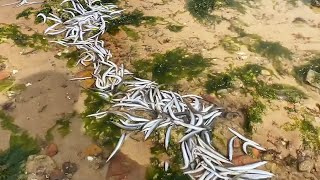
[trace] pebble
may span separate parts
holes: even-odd
[[[263,76],[270,76],[272,74],[267,70],[262,70],[261,73]]]
[[[94,157],[102,154],[103,150],[98,146],[94,144],[92,145],[91,145],[88,147],[82,152],[82,156],[85,157],[92,156]]]
[[[55,170],[54,171],[50,173],[49,178],[49,180],[66,180],[68,179],[64,173],[60,170],[57,169]]]
[[[0,71],[0,80],[3,80],[8,78],[9,76],[10,78],[11,73],[7,71]]]
[[[65,174],[74,174],[78,169],[77,165],[75,163],[69,162],[64,162],[62,166],[62,169]]]
[[[309,158],[306,159],[302,161],[298,164],[298,170],[302,172],[312,172],[310,171],[314,168],[315,164],[315,161],[313,159]]]
[[[51,157],[55,156],[58,152],[58,148],[56,144],[54,143],[49,144],[46,148],[46,155],[50,156]]]

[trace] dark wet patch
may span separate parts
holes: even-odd
[[[135,61],[133,64],[134,70],[137,75],[141,77],[145,77],[151,76],[152,80],[153,80],[160,84],[167,86],[171,86],[177,83],[178,80],[185,78],[188,80],[191,80],[205,70],[205,68],[209,65],[209,61],[200,54],[189,54],[184,50],[180,48],[168,51],[164,54],[154,54],[152,59]]]
[[[28,35],[23,33],[19,30],[19,26],[11,24],[12,25],[5,25],[0,27],[0,43],[5,42],[7,38],[8,39],[11,39],[17,46],[22,47],[29,47],[34,49],[38,49],[47,50],[48,48],[48,42],[46,38],[42,35],[37,33],[31,34],[33,35]]]

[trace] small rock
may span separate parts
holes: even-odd
[[[93,156],[97,156],[102,154],[103,150],[98,146],[94,144],[92,145],[91,145],[88,147],[82,152],[82,156],[84,157]]]
[[[10,78],[11,73],[6,71],[0,71],[0,80],[3,80],[8,78],[9,76]]]
[[[266,76],[270,76],[272,74],[267,70],[262,70],[261,73],[261,75]]]
[[[320,73],[319,73],[315,71],[310,69],[307,74],[306,79],[307,82],[311,84],[309,85],[311,85],[319,89],[320,89]]]
[[[12,74],[14,75],[18,73],[18,70],[12,70]]]
[[[51,157],[55,156],[58,152],[58,148],[56,144],[54,143],[49,144],[46,148],[46,155],[50,156]]]
[[[228,94],[229,93],[228,89],[220,89],[222,90],[218,90],[217,93],[217,94],[222,95]]]
[[[49,174],[56,169],[56,165],[54,161],[48,156],[44,155],[31,155],[30,157],[29,155],[26,165],[26,174],[30,175],[31,174],[35,174],[41,177],[43,177]]]
[[[74,174],[78,169],[77,165],[75,163],[69,162],[64,162],[62,166],[62,169],[65,174]]]
[[[311,5],[315,7],[320,7],[320,0],[311,0]]]
[[[257,159],[252,158],[252,157],[245,155],[238,155],[240,156],[233,157],[232,163],[234,164],[232,165],[239,166],[240,166],[253,163],[257,162]]]
[[[315,162],[314,160],[310,158],[306,158],[305,160],[301,161],[298,165],[298,167],[299,171],[304,172],[311,172],[311,171],[314,167],[315,166]]]
[[[49,180],[68,180],[67,176],[60,170],[56,169],[54,171],[50,173],[49,178]]]

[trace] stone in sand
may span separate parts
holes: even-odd
[[[46,155],[50,156],[51,157],[55,156],[58,152],[58,148],[56,144],[54,143],[49,144],[46,148]]]
[[[311,69],[310,69],[307,74],[306,79],[306,81],[312,85],[313,86],[319,89],[320,89],[320,73],[315,71]]]

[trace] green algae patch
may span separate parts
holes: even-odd
[[[140,39],[139,34],[134,30],[126,26],[123,26],[121,29],[125,32],[128,37],[134,41],[136,41]]]
[[[238,34],[238,36],[234,37],[230,36],[226,36],[220,40],[220,43],[224,50],[232,54],[240,50],[241,46],[245,46],[248,50],[254,53],[256,53],[262,56],[271,60],[274,67],[279,74],[282,75],[286,73],[285,69],[282,66],[282,60],[285,59],[291,60],[292,58],[293,53],[287,48],[283,46],[278,42],[267,41],[263,40],[259,35],[246,33],[243,29],[238,27],[234,25],[230,26],[230,30]]]
[[[266,108],[266,106],[260,101],[256,99],[253,104],[244,110],[245,118],[244,128],[247,132],[252,133],[254,130],[254,125],[258,123],[262,123],[263,121],[262,117],[265,112]]]
[[[119,139],[121,135],[121,132],[119,128],[114,125],[111,121],[118,121],[119,117],[113,114],[109,114],[104,117],[100,119],[96,119],[93,117],[88,117],[88,115],[95,113],[96,113],[97,109],[102,109],[111,104],[110,103],[110,102],[102,98],[97,94],[93,92],[87,91],[87,97],[85,101],[86,109],[84,113],[82,115],[82,120],[83,118],[85,132],[101,145],[110,146],[115,146]]]
[[[197,76],[206,69],[210,62],[200,54],[189,54],[184,50],[180,48],[168,51],[164,54],[154,54],[153,59],[143,60],[139,60],[133,63],[133,66],[138,76],[145,77],[150,74],[152,79],[153,80],[160,84],[167,85],[172,85],[176,84],[178,80],[185,78],[188,80],[190,80]]]
[[[183,159],[179,143],[176,143],[170,140],[169,147],[166,151],[159,134],[154,134],[151,136],[153,144],[153,147],[151,147],[151,152],[153,156],[151,157],[150,162],[151,162],[147,170],[146,175],[146,179],[149,180],[162,180],[166,179],[185,180],[190,180],[189,176],[185,175],[181,169],[182,159]],[[163,165],[159,159],[159,157],[163,155],[169,157],[169,166],[168,171],[165,171]]]
[[[75,67],[77,62],[78,62],[80,55],[80,51],[76,50],[69,52],[62,52],[61,55],[56,55],[55,57],[59,59],[63,59],[67,60],[67,64],[65,65],[69,68],[71,68]]]
[[[263,56],[264,57],[274,60],[275,59],[283,58],[288,59],[292,59],[292,52],[287,48],[283,46],[278,42],[275,42],[267,41],[260,40],[258,41],[249,47],[249,50],[253,52],[257,53]]]
[[[14,124],[14,121],[12,117],[8,115],[3,111],[0,111],[0,124],[2,128],[2,129],[11,131],[13,133],[17,133],[21,131],[21,130],[18,126]]]
[[[220,8],[224,7],[234,9],[244,14],[246,11],[244,4],[249,4],[247,3],[251,0],[247,0],[239,2],[236,0],[186,0],[186,8],[194,18],[201,22],[208,22],[210,23],[215,22],[219,22],[220,18],[220,17],[213,15],[213,11]]]
[[[257,92],[260,96],[261,96],[268,99],[281,99],[290,102],[294,103],[298,102],[302,99],[306,99],[307,97],[307,95],[302,91],[293,86],[289,85],[281,84],[276,84],[266,85],[262,84],[256,88]]]
[[[184,26],[169,24],[171,25],[167,25],[166,28],[171,31],[174,32],[178,32],[182,31],[182,30]]]
[[[296,118],[294,118],[294,122],[292,123],[285,123],[282,127],[284,130],[289,131],[299,130],[303,143],[304,146],[316,152],[320,152],[320,127],[315,126],[313,123],[315,120],[314,116],[310,115],[312,114],[305,113],[302,119]]]
[[[233,87],[233,83],[232,82],[234,77],[229,74],[225,73],[217,73],[219,74],[208,75],[208,80],[205,85],[206,88],[208,92],[216,92],[222,89],[228,89]]]
[[[70,128],[72,117],[73,119],[76,115],[76,112],[72,112],[74,113],[70,113],[66,114],[61,118],[56,121],[55,125],[48,129],[46,133],[45,138],[47,141],[51,141],[55,138],[54,137],[52,133],[56,128],[57,132],[62,136],[60,137],[64,137],[69,134],[70,134],[71,131]],[[43,107],[46,108],[46,106]]]
[[[229,36],[225,36],[221,41],[220,39],[220,43],[225,50],[230,53],[231,53],[231,54],[236,52],[240,50],[241,49],[241,45],[237,38]]]
[[[234,83],[237,79],[242,82],[243,86],[242,89],[246,91],[243,92],[249,92],[260,97],[268,99],[274,99],[283,100],[294,103],[298,102],[302,99],[306,99],[307,95],[302,91],[293,86],[284,84],[278,84],[276,83],[272,84],[268,84],[259,78],[258,77],[262,74],[262,70],[267,71],[272,75],[272,71],[259,65],[255,64],[248,64],[241,67],[235,68],[223,73],[219,73],[208,75],[207,83],[206,81],[205,86],[208,93],[216,92],[223,89],[238,88],[240,87],[235,87]],[[251,90],[254,89],[254,91]]]
[[[25,19],[30,19],[29,15],[30,16],[32,13],[33,15],[34,8],[33,7],[29,7],[27,8],[20,13],[16,16],[16,19],[24,18]]]
[[[320,57],[317,57],[310,60],[309,61],[309,62],[303,65],[294,67],[293,72],[295,79],[300,83],[304,83],[308,84],[308,82],[306,80],[307,75],[309,70],[314,70],[312,71],[320,72]]]
[[[10,79],[4,79],[6,80],[1,80],[0,83],[0,92],[5,91],[9,89],[10,89],[10,86],[11,88],[14,83],[14,80]]]
[[[216,19],[216,16],[215,16],[211,14],[215,7],[217,1],[215,0],[186,0],[187,2],[186,7],[188,11],[189,11],[191,15],[201,22],[207,21],[212,22]]]
[[[40,150],[39,144],[38,143],[35,139],[31,137],[26,133],[21,133],[23,134],[15,134],[11,135],[10,140],[10,148],[5,151],[0,153],[0,179],[7,180],[27,179],[26,178],[25,171],[25,167],[24,167],[27,160],[28,156],[35,154],[37,154]]]
[[[7,39],[11,39],[18,47],[29,47],[38,50],[38,49],[47,50],[48,48],[48,42],[46,38],[42,35],[37,33],[30,35],[25,34],[23,33],[19,30],[19,26],[10,24],[12,25],[8,25],[0,26],[0,43],[6,42]]]
[[[150,25],[154,26],[159,18],[158,17],[150,16],[145,16],[142,11],[136,10],[133,11],[128,13],[126,13],[124,14],[119,17],[109,21],[107,32],[113,35],[114,35],[120,31],[120,27],[128,25],[131,25],[136,27],[140,26],[144,24],[146,25]]]

